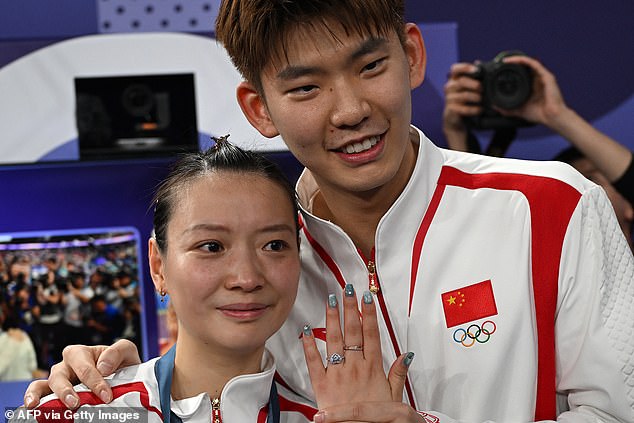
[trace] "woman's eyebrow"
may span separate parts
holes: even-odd
[[[280,232],[287,231],[293,233],[295,233],[295,228],[292,226],[288,224],[283,223],[285,224],[279,223],[281,224],[277,224],[269,225],[260,229],[259,231],[264,233],[273,232]]]

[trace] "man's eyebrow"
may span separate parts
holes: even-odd
[[[286,67],[280,71],[277,75],[277,79],[285,80],[289,81],[295,79],[308,75],[313,75],[323,73],[323,70],[317,67],[307,66],[300,66],[292,65]]]
[[[373,53],[381,48],[389,42],[385,37],[371,37],[363,42],[348,58],[347,63],[351,64],[363,56]],[[292,80],[307,75],[314,75],[324,73],[324,70],[319,67],[313,66],[301,66],[291,65],[284,68],[276,75],[278,79],[285,80]]]
[[[366,55],[371,54],[375,52],[384,46],[387,45],[388,41],[385,37],[370,37],[361,44],[349,57],[348,62],[351,63]]]

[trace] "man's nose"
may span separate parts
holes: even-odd
[[[344,127],[353,127],[364,121],[370,114],[371,110],[370,105],[360,93],[354,82],[348,83],[343,81],[333,87],[333,93],[332,97],[333,101],[331,117],[331,121],[332,125],[339,128]]]

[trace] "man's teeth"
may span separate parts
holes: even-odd
[[[347,145],[342,149],[349,154],[358,153],[367,150],[376,145],[379,140],[379,136],[375,136],[364,140],[365,141]]]

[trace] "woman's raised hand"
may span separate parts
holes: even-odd
[[[318,349],[310,326],[305,326],[303,332],[303,343],[306,360],[316,401],[320,411],[315,417],[315,422],[326,422],[359,420],[370,421],[407,421],[417,422],[422,421],[422,417],[407,405],[402,403],[404,386],[408,367],[415,355],[411,352],[402,355],[395,360],[387,376],[384,371],[376,308],[373,295],[368,291],[363,293],[360,312],[356,295],[351,284],[345,286],[343,300],[343,332],[340,323],[339,302],[335,294],[329,295],[326,316],[326,331],[327,353],[325,363]],[[381,417],[376,413],[378,409],[389,411]]]

